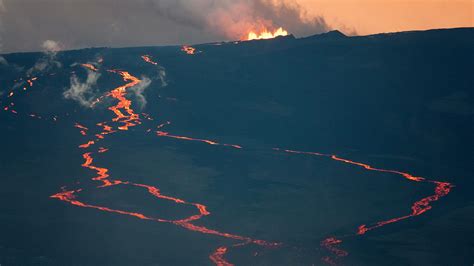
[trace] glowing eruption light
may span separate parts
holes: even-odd
[[[181,51],[182,51],[189,55],[192,55],[196,53],[196,49],[193,47],[184,45],[183,47],[182,45]]]
[[[253,31],[251,31],[248,33],[247,40],[252,40],[269,39],[274,38],[280,36],[287,36],[288,34],[288,32],[281,27],[280,27],[272,32],[265,29],[259,33],[258,34]]]

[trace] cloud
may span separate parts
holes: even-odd
[[[8,61],[2,56],[0,56],[0,66],[3,66],[1,65],[6,66],[8,65]]]
[[[56,55],[57,53],[57,52],[61,51],[61,45],[57,42],[53,40],[47,40],[42,43],[42,47],[44,51],[44,52],[49,53]]]
[[[158,75],[158,79],[160,80],[162,87],[166,87],[168,85],[166,72],[164,68],[163,67],[159,70]]]
[[[138,103],[140,108],[142,109],[146,106],[147,102],[147,101],[144,95],[144,91],[148,88],[151,83],[151,81],[150,79],[146,77],[142,77],[140,83],[130,88],[129,91],[131,91],[134,95]]]
[[[50,71],[52,69],[57,68],[61,68],[62,64],[56,60],[57,53],[61,50],[61,46],[58,42],[51,40],[45,40],[41,46],[43,50],[43,56],[36,62],[34,66],[27,70],[27,75],[33,75],[39,73]]]
[[[218,1],[210,0],[153,0],[154,6],[158,14],[170,19],[179,24],[201,29],[216,34],[222,38],[233,40],[245,38],[249,31],[274,30],[279,27],[283,27],[296,35],[304,35],[327,31],[329,28],[325,21],[322,17],[311,17],[296,1],[288,0],[222,0]]]
[[[134,96],[139,105],[139,108],[142,109],[146,106],[147,102],[147,101],[144,95],[145,90],[148,88],[152,81],[152,80],[147,77],[143,76],[142,75],[141,82],[135,86],[131,87],[129,90]],[[161,87],[165,87],[168,85],[166,72],[165,68],[159,65],[156,65],[158,69],[158,75],[152,79],[155,80],[159,80],[161,85]]]
[[[98,79],[100,78],[100,74],[92,70],[86,69],[87,73],[87,77],[85,81],[81,82],[77,76],[78,75],[73,74],[70,79],[70,86],[63,94],[64,98],[67,99],[73,100],[77,102],[81,105],[85,107],[91,108],[93,103],[96,98],[96,94],[94,88],[97,84]]]
[[[327,31],[328,27],[321,17],[310,17],[295,0],[133,0],[90,0],[86,1],[70,0],[46,0],[42,1],[24,0],[3,0],[8,11],[2,17],[4,28],[4,49],[10,51],[37,51],[41,49],[41,41],[47,39],[59,41],[69,48],[95,47],[99,46],[116,47],[152,45],[186,44],[239,39],[247,34],[247,31],[253,29],[281,27],[298,36],[302,36]]]
[[[166,87],[168,84],[166,70],[164,67],[158,64],[159,65],[156,65],[158,69],[158,74],[156,78],[153,78],[160,81],[162,87]]]
[[[295,1],[257,0],[252,1],[228,1],[228,3],[218,8],[213,8],[209,11],[209,15],[203,14],[207,19],[207,22],[211,30],[218,32],[230,39],[241,39],[246,37],[249,31],[274,30],[281,27],[298,36],[318,33],[329,29],[322,17],[310,17]]]

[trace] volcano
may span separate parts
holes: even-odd
[[[175,46],[116,48],[93,48],[58,52],[5,54],[0,65],[0,124],[2,135],[0,205],[0,265],[468,265],[473,262],[474,246],[471,239],[474,211],[472,203],[474,128],[474,28],[458,28],[349,37],[337,31],[301,38],[288,35],[270,39]]]

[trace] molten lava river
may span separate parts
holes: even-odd
[[[66,74],[40,73],[15,80],[2,98],[2,109],[12,120],[21,119],[40,124],[48,123],[45,130],[59,129],[54,141],[61,144],[61,134],[73,135],[77,143],[73,146],[60,145],[57,152],[75,155],[71,160],[77,167],[69,166],[70,174],[62,179],[63,184],[47,199],[61,209],[51,216],[64,215],[76,223],[90,223],[80,216],[87,215],[93,219],[109,219],[110,223],[97,233],[106,239],[106,243],[118,242],[130,248],[128,257],[143,256],[140,250],[131,248],[141,240],[135,239],[129,243],[119,237],[126,231],[119,229],[121,221],[133,223],[135,229],[126,234],[149,235],[154,241],[146,244],[151,248],[156,245],[156,257],[176,257],[176,261],[166,258],[158,264],[171,265],[186,257],[188,262],[205,263],[202,258],[216,265],[273,265],[277,264],[288,265],[341,265],[361,249],[351,250],[371,234],[384,228],[394,230],[421,215],[427,215],[455,187],[450,183],[390,168],[384,168],[337,154],[299,150],[267,144],[260,145],[244,139],[205,135],[205,130],[198,130],[188,133],[172,126],[185,122],[173,121],[169,111],[180,106],[180,97],[147,97],[147,106],[156,106],[149,114],[142,111],[136,89],[150,81],[137,69],[147,69],[148,73],[156,73],[164,69],[158,55],[137,55],[137,65],[128,70],[107,65],[107,55],[94,62],[73,65],[67,75],[98,75],[116,85],[107,89],[99,82],[97,86],[106,91],[92,98],[88,107],[75,107],[69,111],[54,113],[52,105],[45,114],[21,107],[27,97],[37,97],[47,80],[68,80]],[[354,209],[345,215],[328,206],[347,206],[352,199],[329,197],[331,176],[357,176],[349,189],[364,194],[364,185],[369,185],[367,196],[376,189],[376,183],[385,178],[391,187],[401,191],[416,188],[409,198],[395,198],[402,206],[390,207],[380,203],[369,210],[359,211],[362,205],[357,198],[353,198]],[[105,246],[80,246],[70,243],[57,242],[75,248],[79,257],[82,249],[94,249],[97,255],[96,263],[101,264],[100,256],[117,256]],[[184,61],[207,55],[190,46],[184,46],[175,52]],[[143,265],[151,264],[153,258],[142,260],[132,258],[127,262]],[[297,195],[305,191],[315,189],[314,198]],[[323,229],[317,235],[310,235],[314,223]],[[160,142],[163,152],[157,154],[152,143]],[[282,176],[290,176],[294,185],[284,181]],[[313,180],[299,177],[299,173],[312,176]],[[266,38],[250,33],[249,39]],[[272,182],[263,182],[263,177],[273,177]],[[157,228],[161,233],[155,234],[148,228]],[[82,231],[76,238],[82,238],[87,232]],[[287,35],[281,29],[275,35]],[[160,112],[160,105],[166,107],[166,111]],[[188,118],[190,126],[197,124]],[[56,234],[71,234],[57,230]],[[340,216],[339,221],[330,219]]]

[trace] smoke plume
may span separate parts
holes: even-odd
[[[1,65],[6,66],[8,65],[8,64],[7,60],[2,56],[0,56],[0,66],[3,66]]]
[[[157,65],[158,69],[158,74],[156,78],[153,78],[160,81],[162,87],[166,87],[168,84],[166,70],[165,68],[159,65]]]
[[[81,105],[88,108],[91,108],[93,103],[96,98],[96,94],[94,89],[100,76],[100,74],[92,70],[86,69],[87,73],[87,77],[85,81],[81,82],[77,76],[78,75],[73,74],[70,79],[70,86],[63,94],[64,98],[76,101]]]
[[[40,50],[42,41],[46,39],[58,40],[67,49],[102,46],[113,47],[178,44],[189,44],[215,41],[240,39],[245,36],[249,30],[272,29],[282,27],[297,36],[302,36],[327,31],[328,27],[322,17],[311,17],[297,4],[296,0],[136,0],[89,0],[85,1],[71,0],[3,0],[5,13],[0,16],[4,27],[2,35],[6,52]]]
[[[222,38],[233,40],[241,39],[246,37],[249,31],[273,30],[279,27],[283,27],[296,35],[304,35],[328,30],[329,28],[322,17],[310,17],[296,1],[282,0],[223,0],[219,1],[209,0],[154,0],[154,6],[158,13],[178,23],[193,27],[197,27],[216,34]]]
[[[50,71],[51,69],[58,68],[62,67],[62,65],[56,58],[57,53],[61,50],[60,45],[58,42],[51,40],[47,40],[42,43],[43,56],[36,62],[34,66],[27,70],[27,75],[31,75],[44,72]]]
[[[140,83],[134,86],[129,89],[133,94],[135,97],[138,103],[140,108],[142,109],[146,106],[147,102],[147,101],[144,95],[144,91],[148,88],[151,83],[151,81],[150,79],[146,77],[142,77]]]

